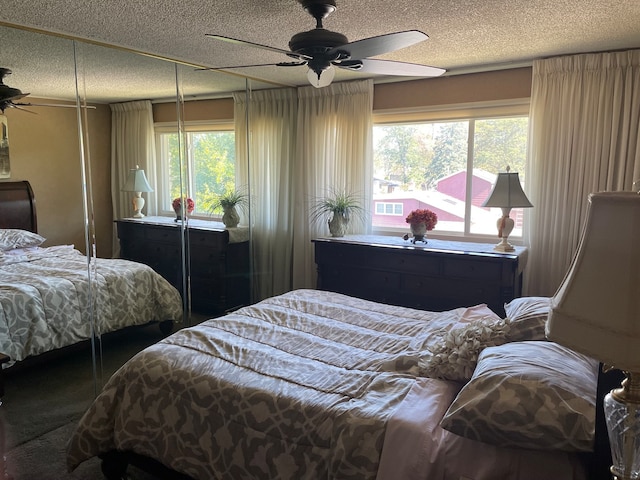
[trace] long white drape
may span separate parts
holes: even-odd
[[[131,203],[133,194],[129,192],[122,192],[129,170],[138,166],[143,169],[150,184],[155,191],[156,173],[156,162],[153,115],[151,102],[147,100],[130,102],[110,105],[112,113],[111,154],[111,168],[112,202],[114,219],[129,217],[133,214]],[[143,193],[145,204],[143,211],[148,215],[154,215],[157,211],[157,198],[154,192]],[[118,256],[119,248],[117,236],[114,232],[113,247],[114,255]]]
[[[236,137],[236,176],[239,189],[250,185],[252,250],[253,289],[256,300],[291,291],[293,189],[292,170],[296,134],[295,130],[297,105],[296,92],[293,88],[251,92],[249,103],[244,93],[234,95],[234,110]]]
[[[577,247],[585,217],[588,194],[597,191],[632,190],[633,182],[640,179],[640,50],[622,52],[578,55],[534,61],[531,100],[529,156],[527,172],[529,198],[535,206],[527,211],[532,222],[528,231],[529,261],[526,269],[525,291],[526,295],[553,295],[565,275]],[[615,232],[611,232],[611,247],[615,249]]]
[[[237,175],[239,186],[251,185],[251,220],[252,255],[254,278],[254,301],[295,288],[312,287],[316,285],[316,270],[311,239],[329,234],[326,225],[310,225],[309,210],[312,201],[322,197],[333,190],[345,190],[362,197],[365,208],[371,204],[373,82],[365,81],[334,84],[321,89],[310,87],[251,92],[248,101],[244,93],[234,95],[235,106]],[[363,233],[366,229],[365,224],[353,222],[352,233]]]
[[[312,287],[316,285],[317,272],[314,259],[312,239],[328,235],[327,225],[315,225],[310,222],[310,207],[314,201],[327,195],[332,191],[347,191],[362,198],[364,207],[368,210],[371,204],[372,174],[372,130],[373,84],[371,80],[337,83],[324,88],[303,87],[298,89],[298,111],[296,157],[294,175],[296,187],[295,198],[293,256],[293,288]],[[348,233],[366,233],[368,222],[352,222]]]

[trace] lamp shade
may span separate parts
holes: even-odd
[[[153,192],[153,190],[149,184],[146,177],[143,169],[139,169],[137,165],[135,169],[130,169],[125,184],[122,189],[122,191],[131,192]]]
[[[508,171],[504,173],[499,173],[495,185],[487,200],[481,205],[487,207],[512,208],[533,207],[522,189],[518,174],[517,172],[512,173]]]
[[[552,311],[546,325],[547,338],[621,370],[640,372],[640,196],[632,192],[603,192],[590,195],[585,225],[577,252],[567,274],[552,300]]]

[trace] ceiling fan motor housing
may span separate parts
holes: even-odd
[[[312,30],[298,33],[293,36],[289,43],[289,48],[294,52],[311,56],[324,53],[333,48],[339,46],[349,43],[347,37],[340,33],[331,31],[321,28],[317,28]]]

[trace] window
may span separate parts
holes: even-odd
[[[375,202],[375,210],[376,214],[383,215],[403,215],[403,203],[379,202]]]
[[[186,152],[185,184],[196,205],[193,215],[210,216],[212,204],[216,196],[235,186],[235,134],[232,125],[196,126],[187,127],[185,136]],[[180,185],[179,142],[179,134],[164,127],[156,128],[157,152],[160,165],[159,173],[161,177],[159,195],[161,213],[174,213],[171,205],[172,199],[180,196],[181,189]]]
[[[491,191],[497,175],[509,166],[512,172],[518,172],[520,180],[524,183],[528,121],[526,114],[476,115],[465,118],[401,121],[401,115],[395,114],[394,121],[376,122],[374,126],[374,166],[372,227],[376,231],[407,229],[406,214],[415,209],[427,208],[437,213],[438,221],[433,233],[456,236],[470,236],[497,235],[496,221],[502,214],[501,210],[481,207]],[[513,209],[510,216],[517,222],[510,238],[522,237],[523,220],[522,209]],[[526,112],[525,105],[519,110]]]

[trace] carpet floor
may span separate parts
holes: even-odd
[[[92,459],[85,462],[72,473],[67,473],[65,451],[67,441],[81,416],[86,411],[95,395],[113,372],[140,350],[164,337],[156,324],[140,328],[129,329],[103,336],[101,349],[103,353],[101,365],[94,367],[91,357],[91,346],[87,344],[50,355],[41,356],[33,361],[12,367],[5,372],[5,393],[2,407],[5,423],[7,471],[14,480],[40,480],[85,479],[98,480],[102,478],[99,459]],[[152,480],[152,477],[130,467],[127,473],[131,480]],[[94,380],[94,370],[99,380]]]

